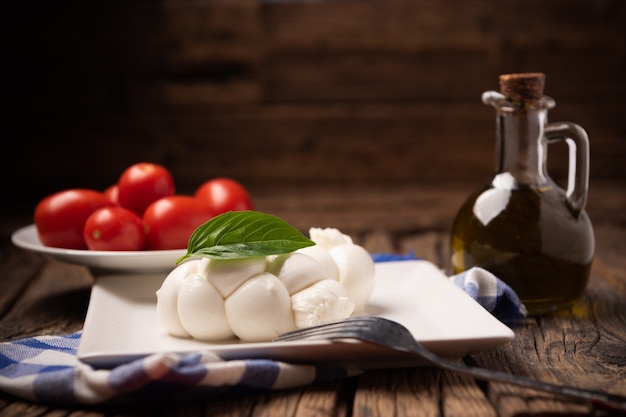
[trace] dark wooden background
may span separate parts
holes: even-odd
[[[299,2],[220,1],[62,2],[14,2],[2,12],[3,93],[1,160],[2,216],[29,216],[38,200],[49,193],[68,187],[103,188],[114,182],[125,167],[140,160],[160,163],[172,170],[180,193],[189,193],[205,179],[226,175],[241,180],[261,202],[297,195],[312,185],[337,190],[395,186],[445,190],[481,182],[491,174],[494,155],[494,110],[480,103],[481,92],[498,88],[499,73],[541,70],[547,74],[546,93],[558,102],[549,119],[576,121],[588,131],[591,142],[591,190],[607,182],[618,183],[626,193],[626,2],[619,0],[471,0],[460,2],[449,0],[406,1],[386,0]],[[566,171],[566,151],[558,146],[551,152],[550,165],[553,176],[561,179]],[[609,204],[624,206],[624,196],[617,193]]]

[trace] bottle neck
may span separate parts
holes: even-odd
[[[483,92],[482,101],[486,104],[493,106],[497,112],[496,151],[496,174],[509,178],[517,185],[535,186],[544,184],[549,181],[546,169],[547,151],[547,143],[544,139],[544,129],[547,123],[548,110],[554,107],[554,100],[547,96],[530,100],[512,99],[494,91]]]
[[[507,108],[498,109],[497,119],[496,168],[497,173],[508,173],[521,185],[536,185],[545,183],[547,179],[545,168],[547,147],[543,139],[544,127],[547,121],[547,109],[529,109],[523,110]]]

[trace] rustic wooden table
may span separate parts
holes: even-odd
[[[274,416],[439,416],[610,415],[588,405],[498,383],[486,383],[435,368],[373,371],[334,383],[262,394],[179,403],[129,405],[113,407],[57,408],[28,402],[0,393],[0,416]],[[539,379],[626,395],[626,261],[623,255],[626,248],[626,207],[622,184],[595,185],[589,209],[595,227],[597,251],[588,288],[583,299],[571,310],[539,318],[529,318],[515,329],[515,340],[504,346],[464,358],[465,362]],[[274,190],[257,196],[258,208],[281,216],[304,231],[310,226],[333,226],[347,232],[372,252],[404,252],[411,251],[446,268],[448,230],[452,217],[467,190],[410,188],[380,188],[331,190],[323,189]],[[12,246],[8,238],[10,230],[27,223],[29,219],[3,219],[3,239],[0,256],[0,342],[35,335],[68,333],[81,329],[87,308],[93,277],[86,268],[45,259]]]

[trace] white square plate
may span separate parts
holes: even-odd
[[[156,320],[156,291],[166,277],[162,274],[146,275],[114,275],[98,277],[93,287],[78,354],[81,360],[96,367],[111,367],[155,353],[166,352],[187,352],[210,350],[225,360],[238,359],[264,358],[294,362],[312,362],[336,364],[364,369],[400,366],[411,366],[423,364],[420,360],[362,343],[342,343],[316,340],[291,342],[246,343],[235,340],[213,343],[170,337]],[[376,284],[365,314],[379,316],[396,321],[408,328],[417,340],[434,353],[451,358],[456,358],[502,345],[512,340],[514,333],[456,286],[432,263],[424,261],[402,261],[376,264]]]

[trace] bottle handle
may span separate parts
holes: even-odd
[[[586,205],[588,192],[589,172],[589,140],[586,131],[580,126],[574,123],[568,122],[548,123],[544,129],[544,135],[548,144],[564,140],[568,146],[569,152],[569,161],[568,180],[566,193],[566,197],[572,208],[578,214],[583,211]]]

